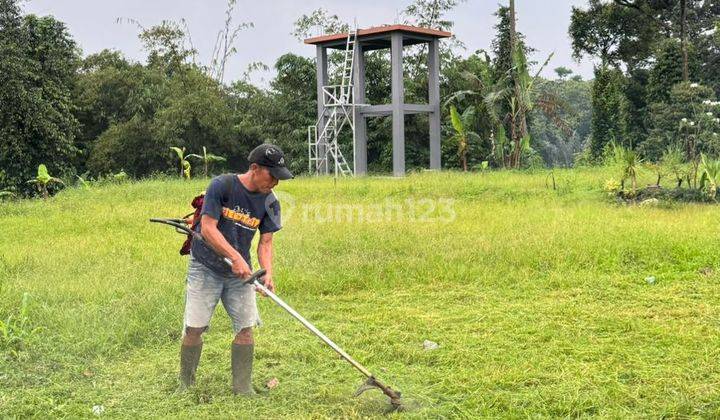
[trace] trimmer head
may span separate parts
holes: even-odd
[[[401,399],[401,393],[392,389],[388,386],[381,383],[375,377],[371,376],[354,392],[353,396],[356,397],[369,390],[378,389],[390,398],[390,402],[394,410],[403,410],[403,405]]]

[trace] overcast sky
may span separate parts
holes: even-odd
[[[186,19],[201,62],[207,64],[211,55],[217,33],[223,26],[226,0],[27,0],[23,5],[26,12],[41,15],[52,15],[66,23],[72,35],[81,47],[85,55],[107,48],[120,50],[130,59],[142,61],[146,56],[137,37],[138,29],[130,23],[116,23],[119,17],[137,19],[144,27],[151,27],[166,19],[175,20]],[[261,61],[271,67],[280,55],[290,52],[309,57],[314,56],[314,47],[303,44],[290,35],[295,19],[321,7],[351,23],[356,20],[360,28],[396,23],[399,14],[411,0],[274,0],[258,1],[238,0],[234,15],[236,22],[251,21],[255,25],[241,33],[236,44],[238,52],[227,64],[226,81],[241,78],[250,63]],[[587,60],[577,63],[571,58],[571,43],[567,33],[572,5],[584,6],[587,0],[516,0],[518,29],[525,34],[528,44],[538,50],[533,59],[542,62],[554,50],[555,56],[543,73],[547,77],[556,77],[552,69],[564,65],[586,79],[592,78],[592,63]],[[499,3],[507,5],[507,0],[466,0],[446,17],[455,22],[454,33],[467,47],[460,53],[465,57],[478,48],[489,50],[494,33],[495,13]],[[254,72],[251,77],[254,82],[264,84],[273,76],[273,72]]]

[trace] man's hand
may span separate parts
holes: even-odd
[[[271,276],[270,276],[266,274],[263,278],[262,280],[264,284],[265,287],[270,291],[274,293],[275,293],[275,286]],[[258,289],[259,292],[262,296],[266,296],[266,294]]]
[[[245,279],[249,278],[252,274],[251,270],[249,266],[245,260],[239,255],[230,261],[232,261],[232,270],[233,274],[240,278]]]

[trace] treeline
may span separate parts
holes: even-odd
[[[570,32],[576,57],[588,56],[598,59],[592,91],[592,135],[587,157],[595,161],[608,154],[612,144],[635,150],[646,160],[656,162],[670,149],[681,148],[687,160],[697,162],[703,153],[716,158],[720,155],[720,104],[715,99],[720,90],[720,34],[717,30],[720,19],[720,2],[713,0],[679,0],[665,1],[643,0],[616,0],[612,1],[590,0],[587,7],[573,7]]]
[[[85,57],[63,23],[50,16],[23,15],[17,0],[0,0],[0,188],[21,195],[32,194],[39,164],[45,164],[49,173],[69,183],[121,173],[138,178],[160,173],[178,174],[178,159],[174,147],[195,155],[207,152],[227,158],[210,171],[244,170],[248,151],[261,142],[273,142],[286,149],[293,172],[307,172],[307,127],[316,121],[315,60],[289,54],[281,56],[274,64],[276,75],[265,89],[252,84],[246,74],[229,83],[224,82],[224,62],[235,50],[220,52],[208,66],[197,62],[184,25],[168,21],[147,29],[139,25],[139,35],[148,57],[144,63],[133,62],[111,48]],[[559,68],[557,80],[546,80],[532,75],[525,54],[532,51],[518,32],[522,51],[514,53],[510,42],[509,8],[498,9],[497,35],[491,52],[477,51],[465,58],[457,55],[459,40],[442,41],[441,90],[443,101],[443,164],[445,168],[513,167],[570,165],[590,136],[590,83],[569,75],[568,69]],[[392,159],[390,118],[374,118],[369,121],[368,138],[369,169],[374,172],[390,172]],[[388,51],[369,52],[367,60],[368,102],[385,103],[390,99],[390,63]],[[425,168],[429,159],[427,118],[420,115],[406,119],[406,152],[408,168]],[[458,1],[422,1],[411,4],[404,12],[409,24],[450,30],[453,23],[442,18]],[[427,101],[427,62],[424,48],[409,49],[405,69],[407,102]],[[309,35],[309,28],[320,24],[328,33],[348,29],[337,17],[319,10],[298,19],[293,32],[299,40]],[[524,80],[523,135],[511,135],[521,124],[517,110],[511,109],[515,80]],[[459,136],[450,114],[453,107],[462,117],[463,131],[473,136]],[[225,35],[232,38],[245,24],[225,28]],[[338,77],[339,58],[331,56],[331,73]],[[348,156],[352,155],[349,132],[342,145]],[[194,174],[202,163],[188,159]]]
[[[103,176],[123,171],[133,177],[175,172],[177,157],[170,147],[185,148],[189,153],[202,154],[203,149],[226,158],[227,170],[243,170],[248,150],[265,140],[278,143],[293,155],[304,155],[304,127],[312,123],[314,110],[314,66],[309,60],[291,55],[280,57],[276,64],[278,74],[268,90],[259,89],[242,80],[226,85],[213,77],[210,70],[191,61],[194,50],[185,47],[185,35],[179,25],[169,22],[139,32],[148,55],[146,64],[128,61],[120,52],[107,50],[84,57],[63,23],[51,17],[23,16],[16,1],[0,0],[0,182],[0,190],[10,190],[22,194],[30,193],[33,186],[26,181],[34,178],[39,164],[45,164],[50,173],[67,180]],[[301,171],[303,163],[300,159],[291,161],[294,171]]]

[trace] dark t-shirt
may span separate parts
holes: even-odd
[[[280,204],[273,193],[265,194],[248,191],[236,174],[226,174],[213,178],[205,194],[201,215],[207,214],[218,221],[218,229],[231,246],[239,252],[251,268],[250,246],[255,233],[258,228],[261,234],[281,230]],[[193,241],[191,251],[192,257],[219,274],[228,275],[232,273],[231,269],[215,251],[201,241]],[[201,223],[196,228],[201,234]]]

